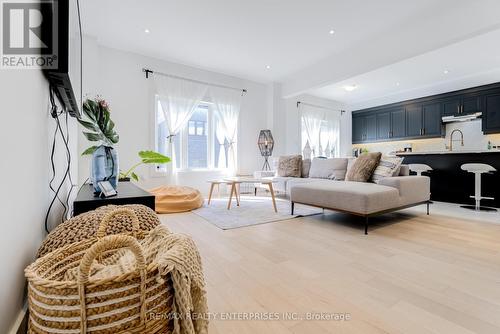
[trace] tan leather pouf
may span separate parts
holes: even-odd
[[[155,204],[157,213],[173,213],[190,211],[199,208],[204,204],[204,200],[200,192],[196,189],[184,186],[161,186],[148,191],[154,195],[155,195]]]

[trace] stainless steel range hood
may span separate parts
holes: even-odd
[[[473,120],[481,117],[482,116],[482,112],[476,112],[476,113],[460,116],[446,116],[442,117],[442,122],[444,123],[461,122]]]

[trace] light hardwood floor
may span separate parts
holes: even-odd
[[[210,324],[210,333],[401,333],[409,334],[444,333],[500,333],[500,224],[459,219],[440,215],[432,207],[430,216],[423,215],[420,207],[376,218],[368,236],[362,234],[362,221],[357,218],[335,213],[225,231],[221,230],[193,214],[162,215],[161,219],[172,231],[192,234],[201,252],[207,284],[210,312],[285,312],[303,314],[309,312],[350,313],[350,321],[300,321],[294,320],[260,321],[213,320]]]

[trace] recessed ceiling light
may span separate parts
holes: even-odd
[[[449,70],[444,70],[443,72],[444,74],[448,74],[449,72]]]
[[[333,29],[329,31],[330,36],[331,35],[335,34],[335,29],[334,31]]]
[[[396,86],[400,86],[400,82],[396,82]]]
[[[266,65],[266,69],[271,69],[271,66],[270,65]]]
[[[345,90],[349,92],[353,91],[358,88],[358,86],[353,84],[354,85],[347,85],[343,87],[344,89]]]
[[[150,30],[146,28],[144,31],[146,33],[150,33]]]

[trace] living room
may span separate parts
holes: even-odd
[[[3,0],[1,91],[5,121],[2,139],[4,143],[2,219],[6,223],[1,245],[0,332],[5,333],[276,333],[498,333],[500,236],[500,44],[500,4],[496,1],[298,1],[163,1],[73,0],[16,2]]]

